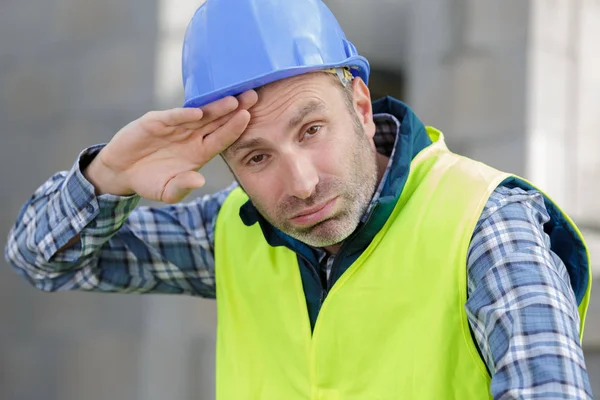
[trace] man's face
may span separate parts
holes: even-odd
[[[356,228],[372,197],[377,181],[376,156],[372,139],[374,132],[368,91],[362,82],[353,82],[354,100],[350,106],[337,82],[324,73],[310,73],[265,86],[259,92],[259,101],[251,110],[251,120],[245,132],[224,154],[231,169],[259,212],[273,225],[285,233],[307,244],[318,247],[332,246],[346,239]]]

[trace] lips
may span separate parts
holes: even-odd
[[[329,201],[322,203],[319,205],[308,208],[304,210],[300,213],[291,218],[295,218],[312,214],[322,209],[328,204],[330,200]]]
[[[323,203],[303,210],[299,213],[290,219],[294,224],[301,225],[311,225],[319,222],[329,216],[334,207],[337,200],[337,197]]]

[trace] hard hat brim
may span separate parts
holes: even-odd
[[[225,88],[194,97],[185,102],[183,107],[190,108],[198,108],[228,96],[236,96],[248,90],[254,89],[270,83],[306,73],[332,68],[343,67],[351,67],[352,73],[360,77],[367,85],[370,68],[367,58],[357,55],[349,58],[339,63],[297,67],[279,70],[238,83]]]

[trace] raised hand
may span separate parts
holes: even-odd
[[[99,153],[84,172],[85,176],[95,187],[98,194],[107,193],[118,195],[137,194],[150,200],[172,203],[180,201],[193,190],[204,185],[205,179],[198,171],[201,167],[236,141],[246,128],[250,120],[249,109],[258,101],[257,93],[252,90],[235,97],[227,97],[200,108],[179,108],[161,111],[152,111],[123,127]]]

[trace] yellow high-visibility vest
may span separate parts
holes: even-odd
[[[218,319],[217,344],[217,400],[315,400],[452,399],[461,400],[490,398],[490,377],[472,338],[464,306],[467,299],[467,252],[475,226],[490,195],[503,180],[510,176],[478,162],[453,154],[446,148],[441,133],[432,128],[427,129],[433,142],[413,159],[409,176],[399,200],[387,222],[365,251],[336,282],[323,304],[312,333],[296,254],[288,248],[269,246],[258,224],[247,228],[239,218],[239,209],[248,199],[240,188],[232,192],[224,204],[217,219],[215,248]],[[586,295],[579,308],[582,333],[592,280],[590,276]]]

